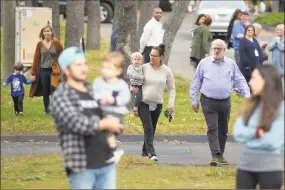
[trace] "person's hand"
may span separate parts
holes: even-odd
[[[114,97],[110,97],[102,99],[100,101],[101,106],[102,105],[110,105],[114,104],[115,100]]]
[[[35,75],[31,77],[31,79],[33,82],[36,81],[36,76]]]
[[[109,115],[107,116],[101,120],[100,120],[98,129],[101,130],[107,130],[111,132],[120,134],[123,131],[124,127],[120,122],[121,121],[117,118]]]
[[[268,42],[264,41],[261,42],[261,47],[266,47],[268,44]]]
[[[244,37],[244,35],[243,34],[239,34],[238,33],[237,38],[239,38],[239,39]]]
[[[136,94],[138,93],[139,89],[140,88],[134,87],[136,88],[132,88],[131,91]]]
[[[192,105],[192,108],[197,114],[199,109],[199,104],[195,105]]]
[[[167,108],[168,113],[170,113],[170,114],[174,112],[173,108]]]
[[[258,128],[257,131],[257,135],[259,138],[265,135],[266,133],[262,128]]]

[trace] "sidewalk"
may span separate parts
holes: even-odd
[[[182,142],[201,143],[206,143],[208,142],[207,137],[206,135],[155,135],[155,141],[159,142],[178,141]],[[56,135],[27,135],[23,136],[21,135],[19,136],[1,136],[1,141],[16,142],[58,142],[58,139]],[[144,138],[143,135],[131,134],[129,135],[120,135],[117,137],[118,141],[123,142],[142,142]],[[235,142],[232,136],[233,135],[228,135],[227,143],[228,142]]]

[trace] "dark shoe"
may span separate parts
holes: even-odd
[[[222,156],[217,156],[218,160],[218,162],[222,165],[228,165],[229,164],[227,160],[224,160],[226,159]]]
[[[45,111],[46,115],[50,115],[50,111]]]
[[[218,166],[219,164],[219,162],[218,157],[213,157],[210,163],[210,166]]]
[[[15,111],[15,115],[18,116],[19,114],[19,113]]]
[[[142,153],[142,157],[148,157],[147,153]]]

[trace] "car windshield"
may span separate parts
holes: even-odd
[[[200,8],[203,9],[213,9],[211,8],[218,9],[235,9],[243,7],[243,2],[241,1],[201,1],[201,3]]]

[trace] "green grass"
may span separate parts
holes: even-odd
[[[235,186],[235,180],[236,168],[232,166],[222,167],[196,166],[178,166],[162,165],[148,161],[149,160],[132,156],[124,156],[118,165],[117,176],[117,188],[120,189],[124,188],[128,189],[141,188],[157,188],[161,189],[165,188],[188,189],[216,188],[229,189],[233,189]],[[51,155],[15,156],[1,156],[1,188],[37,188],[69,188],[67,178],[63,168],[63,164],[62,157],[56,153]]]
[[[1,88],[1,135],[31,135],[40,134],[45,135],[52,134],[56,134],[56,130],[51,118],[44,113],[44,109],[42,101],[42,98],[30,98],[28,97],[30,86],[26,86],[26,93],[24,101],[24,117],[15,117],[13,110],[13,104],[12,99],[9,95],[11,87]],[[192,134],[206,134],[207,128],[201,109],[198,114],[192,110],[191,103],[189,96],[189,91],[190,81],[177,75],[175,77],[176,87],[175,118],[171,123],[166,119],[162,113],[157,125],[157,134],[179,134],[183,135]],[[101,50],[93,51],[87,51],[87,56],[89,71],[88,81],[92,82],[96,76],[99,76],[100,72],[100,66],[102,58],[109,51],[109,46],[105,40],[101,38]],[[125,120],[126,127],[125,134],[143,134],[143,128],[140,119],[134,116],[130,113]],[[243,100],[234,95],[232,97],[232,108],[229,132],[231,135],[232,131],[232,125],[240,109]],[[65,22],[61,22],[61,41],[64,42],[64,38]],[[167,103],[168,103],[167,94],[165,94],[163,109],[164,110]]]
[[[255,18],[254,22],[267,25],[268,26],[276,27],[279,23],[280,24],[284,23],[284,12],[275,12],[271,13],[267,13],[260,15]]]

